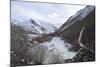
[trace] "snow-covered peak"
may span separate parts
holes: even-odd
[[[55,32],[56,29],[57,31],[57,29],[54,25],[47,22],[41,21],[34,21],[33,19],[29,19],[31,20],[23,21],[13,20],[12,23],[22,27],[26,30],[29,30],[36,33],[48,33]]]

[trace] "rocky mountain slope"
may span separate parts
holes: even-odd
[[[64,37],[65,37],[70,40],[74,40],[73,39],[78,37],[78,34],[82,28],[82,27],[86,27],[86,28],[91,26],[94,25],[95,25],[95,7],[93,6],[88,6],[83,9],[79,11],[73,16],[68,19],[55,33]]]
[[[83,53],[80,57],[80,55],[79,53],[77,58],[82,58],[78,60],[74,60],[77,61],[90,61],[95,60],[95,6],[88,6],[90,5],[87,6],[83,9],[79,11],[73,16],[68,19],[55,33],[55,35],[63,37],[61,38],[67,41],[66,42],[72,43],[74,46],[75,43],[73,42],[77,39],[78,39],[80,31],[81,31],[82,27],[85,27],[85,29],[83,33],[81,41],[89,50],[84,52],[84,50],[82,51]]]

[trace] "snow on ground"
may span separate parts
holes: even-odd
[[[53,37],[51,41],[50,42],[46,42],[39,44],[41,45],[43,45],[47,46],[50,51],[52,51],[52,53],[56,54],[60,53],[58,54],[61,55],[62,58],[65,59],[70,59],[74,57],[77,53],[78,52],[73,52],[68,50],[68,48],[72,47],[70,46],[72,45],[68,43],[64,43],[64,39],[63,41],[60,37]],[[66,46],[67,46],[67,47],[66,48]]]

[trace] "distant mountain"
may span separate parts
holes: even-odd
[[[22,27],[23,29],[33,31],[31,32],[40,33],[48,33],[55,32],[57,29],[54,25],[47,22],[41,21],[35,21],[32,19],[31,19],[27,21],[23,21],[13,20],[12,23],[14,24]]]

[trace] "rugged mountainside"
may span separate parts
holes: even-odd
[[[60,36],[65,40],[68,42],[72,43],[74,46],[74,40],[78,39],[79,34],[83,26],[84,28],[85,26],[85,29],[83,33],[81,42],[90,50],[86,51],[82,50],[82,52],[83,52],[81,56],[80,55],[79,53],[77,58],[82,58],[74,61],[87,61],[95,60],[95,6],[86,6],[85,8],[79,11],[73,16],[68,19],[55,33],[55,35]],[[85,57],[85,60],[84,59]]]
[[[80,30],[81,32],[82,27],[87,27],[85,28],[95,25],[95,7],[93,6],[86,6],[85,8],[79,11],[73,16],[68,19],[55,33],[70,40],[74,40],[73,39],[78,37]]]

